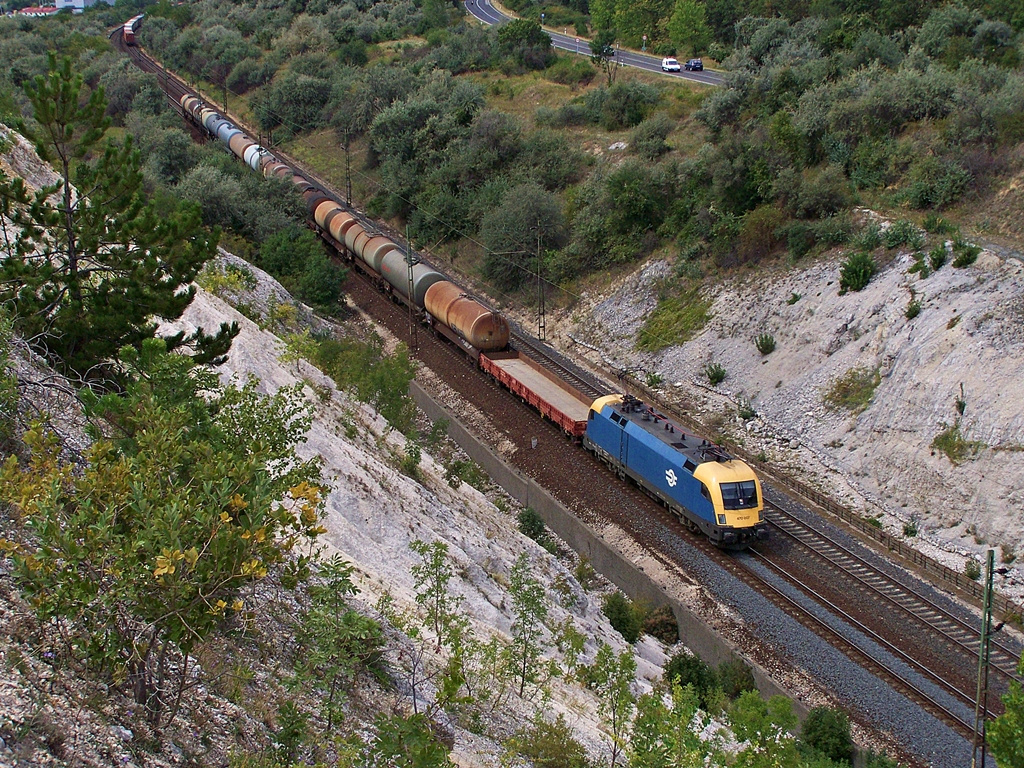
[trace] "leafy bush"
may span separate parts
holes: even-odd
[[[840,296],[849,291],[858,292],[868,285],[877,268],[873,256],[869,253],[862,251],[856,251],[848,257],[846,261],[841,265],[840,274]]]
[[[726,379],[727,373],[725,368],[720,364],[716,362],[710,362],[705,365],[704,372],[712,386],[716,386]]]
[[[919,299],[912,297],[905,310],[905,317],[909,320],[916,318],[920,313],[922,309],[922,303]]]
[[[833,214],[815,223],[812,228],[816,241],[827,246],[839,245],[849,241],[853,233],[853,226],[849,216],[842,214]]]
[[[909,176],[910,182],[903,196],[911,206],[917,209],[946,207],[960,199],[973,182],[972,174],[955,163],[932,156],[926,156],[918,160],[911,169]]]
[[[903,524],[903,535],[908,538],[916,537],[919,532],[919,528],[917,523],[914,519]]]
[[[872,223],[867,226],[854,238],[853,243],[860,249],[866,251],[873,251],[883,244],[883,236],[880,228],[876,223]]]
[[[575,87],[589,85],[597,74],[593,66],[584,59],[565,57],[560,57],[545,72],[545,77],[554,82]]]
[[[632,133],[630,139],[630,151],[648,160],[654,160],[671,149],[666,142],[666,138],[675,126],[675,122],[663,112],[659,112],[641,123]]]
[[[982,571],[980,560],[972,557],[965,562],[964,573],[966,577],[972,580],[976,580],[980,578]]]
[[[824,397],[826,405],[838,409],[844,409],[852,413],[858,413],[862,411],[868,406],[881,379],[878,369],[856,367],[848,370],[843,376],[836,380]]]
[[[957,227],[945,219],[933,212],[929,212],[925,217],[922,225],[925,230],[930,233],[939,235],[952,234],[957,231]]]
[[[543,538],[547,538],[547,527],[540,515],[531,507],[527,507],[520,512],[517,517],[518,527],[521,533],[535,541],[539,541]]]
[[[616,591],[605,596],[602,602],[602,610],[613,628],[620,633],[628,643],[634,643],[638,641],[641,635],[643,627],[643,622],[636,605],[620,592]]]
[[[890,225],[884,232],[883,239],[886,248],[891,250],[905,245],[914,250],[919,250],[924,244],[923,236],[913,222],[906,220],[898,220]]]
[[[942,243],[938,243],[929,253],[929,262],[933,271],[937,271],[946,263],[948,256],[946,246]]]
[[[729,699],[735,699],[744,692],[758,690],[751,667],[740,659],[726,660],[720,664],[717,671],[717,677],[720,688]]]
[[[756,336],[754,342],[757,349],[762,356],[765,356],[773,352],[776,346],[774,336],[769,333],[765,332]]]
[[[812,250],[816,242],[815,228],[811,223],[800,221],[793,221],[781,228],[780,234],[785,237],[788,250],[794,259],[800,259]]]
[[[675,681],[681,686],[692,685],[702,707],[707,707],[708,703],[712,698],[713,694],[718,688],[718,678],[714,669],[701,659],[688,651],[682,650],[671,657],[665,666],[664,677],[666,682],[670,683]]]
[[[591,764],[588,758],[586,749],[573,735],[573,731],[566,721],[564,715],[560,713],[552,723],[539,716],[528,726],[517,732],[511,740],[512,748],[538,768],[590,768]]]
[[[975,263],[982,250],[980,246],[973,244],[958,236],[953,241],[953,248],[954,258],[952,264],[953,268],[963,268]]]
[[[812,709],[803,723],[802,731],[803,741],[832,761],[850,764],[853,758],[853,745],[848,717],[844,712],[828,707],[820,706]]]

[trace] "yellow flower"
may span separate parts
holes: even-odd
[[[211,608],[209,612],[214,615],[218,615],[223,613],[227,606],[227,603],[223,600],[217,600],[215,604]]]
[[[156,559],[156,567],[153,572],[155,577],[160,577],[166,574],[170,575],[175,572],[176,568],[172,560],[168,557],[159,554]]]
[[[232,609],[237,612],[242,610],[244,606],[244,602],[241,598],[236,598],[232,605]]]
[[[266,538],[266,532],[265,527],[261,527],[254,532],[253,536],[253,540],[257,543],[263,543]]]
[[[194,567],[198,559],[199,554],[195,546],[183,553],[183,559],[185,560],[189,567]]]
[[[227,523],[231,521],[232,517],[227,512],[223,512],[220,514],[220,518],[223,523]]]
[[[242,496],[236,493],[233,496],[229,502],[229,507],[234,511],[240,511],[247,508],[248,504]]]

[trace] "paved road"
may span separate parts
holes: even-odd
[[[656,73],[669,77],[694,81],[713,86],[722,84],[724,76],[714,71],[668,73],[662,72],[660,66],[661,58],[631,51],[619,50],[614,58],[623,66],[630,66]],[[488,0],[466,0],[465,7],[475,18],[488,25],[500,24],[512,18],[496,9]],[[553,46],[558,49],[589,57],[590,53],[589,40],[568,34],[560,33],[546,29],[547,34],[551,37]]]

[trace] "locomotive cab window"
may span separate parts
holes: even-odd
[[[740,509],[746,509],[756,507],[758,503],[755,481],[751,480],[735,483],[722,483],[720,487],[722,494],[724,508],[733,510]]]

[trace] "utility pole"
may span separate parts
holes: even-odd
[[[350,153],[350,129],[347,125],[344,129],[344,148],[346,160],[346,204],[351,206],[351,176]]]
[[[985,588],[984,593],[982,623],[980,635],[974,731],[972,753],[971,768],[984,768],[986,760],[986,724],[988,713],[987,706],[990,650],[991,636],[995,632],[991,629],[994,559],[994,549],[989,549],[987,553]]]
[[[537,266],[538,288],[538,339],[542,341],[546,340],[545,295],[543,277],[543,268],[541,252],[541,232],[538,220],[537,233]]]
[[[406,253],[408,288],[407,293],[408,300],[407,304],[409,312],[409,323],[410,327],[409,334],[410,340],[409,344],[410,354],[414,357],[418,351],[418,325],[416,321],[414,303],[414,297],[413,293],[414,285],[414,267],[419,261],[418,256],[414,255],[411,248],[411,242],[409,238],[408,224],[406,227]]]

